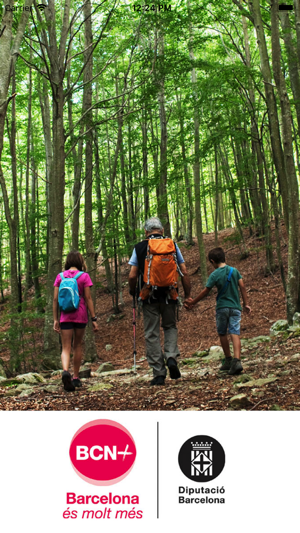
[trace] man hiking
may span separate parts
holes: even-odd
[[[178,246],[170,239],[163,236],[163,226],[159,218],[153,217],[146,221],[144,228],[145,229],[146,239],[136,245],[129,262],[131,266],[129,277],[129,284],[130,294],[135,298],[137,281],[139,277],[138,290],[138,296],[143,306],[144,330],[146,345],[146,354],[148,362],[153,371],[153,378],[149,385],[164,385],[166,374],[165,360],[170,373],[171,379],[178,379],[181,375],[177,363],[177,358],[180,354],[177,344],[178,331],[176,325],[176,306],[178,302],[178,293],[177,284],[178,276],[180,274],[186,300],[190,295],[190,282],[184,260]],[[164,354],[160,342],[160,316],[164,335]]]

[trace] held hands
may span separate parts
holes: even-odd
[[[248,305],[244,305],[243,308],[244,312],[248,315],[252,314],[251,313],[251,307]]]
[[[190,298],[187,298],[184,302],[184,307],[189,310],[191,310],[194,306],[193,300],[190,296]]]

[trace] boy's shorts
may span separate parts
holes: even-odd
[[[237,309],[229,308],[222,308],[216,310],[216,319],[217,331],[219,335],[227,335],[227,328],[230,335],[231,334],[240,335],[240,331],[241,311]]]

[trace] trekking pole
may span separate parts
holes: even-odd
[[[136,302],[135,295],[134,293],[133,300],[133,331],[134,345],[134,349],[133,353],[134,357],[134,373],[136,373]]]

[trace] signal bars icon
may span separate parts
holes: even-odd
[[[48,6],[44,4],[38,4],[37,7],[42,11]]]

